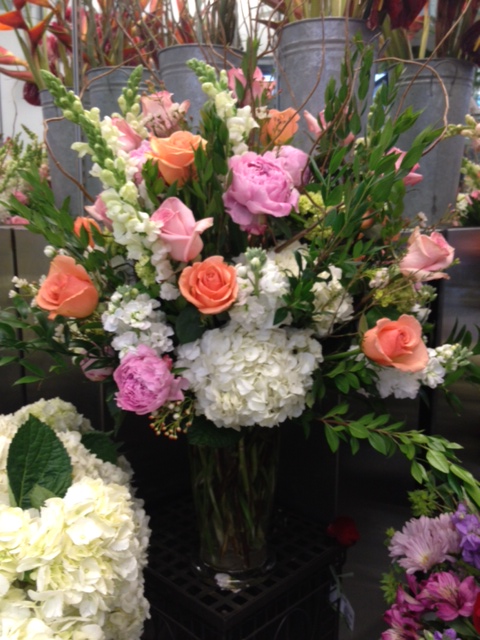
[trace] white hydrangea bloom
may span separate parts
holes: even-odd
[[[121,468],[100,460],[81,445],[80,432],[92,430],[90,422],[82,417],[71,404],[58,399],[38,401],[8,416],[0,416],[0,616],[0,637],[18,640],[135,640],[141,637],[144,620],[148,615],[148,604],[143,593],[143,575],[150,532],[142,502],[133,495],[129,486],[131,471],[125,460]],[[6,463],[8,447],[16,431],[31,413],[54,429],[69,453],[73,467],[73,482],[63,499],[57,497],[46,500],[42,508],[25,510],[10,506],[6,485]]]
[[[416,399],[420,388],[420,381],[418,375],[413,374],[401,371],[393,367],[375,367],[378,375],[378,379],[376,385],[381,398],[385,398],[392,395],[396,398],[403,399]]]
[[[321,346],[311,335],[310,331],[297,329],[290,333],[287,329],[249,330],[236,323],[231,323],[222,328],[206,331],[200,340],[179,346],[176,365],[184,370],[181,375],[188,379],[196,397],[196,410],[220,427],[230,427],[238,430],[243,426],[255,425],[273,427],[287,419],[300,416],[305,408],[305,398],[313,383],[313,373],[323,359]]]

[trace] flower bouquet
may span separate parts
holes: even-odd
[[[404,637],[430,640],[480,638],[480,516],[478,508],[465,498],[460,502],[452,498],[451,488],[449,504],[438,505],[438,496],[428,491],[412,492],[411,496],[417,509],[430,515],[421,515],[408,521],[401,531],[390,531],[389,551],[392,558],[393,568],[383,581],[385,593],[392,605],[384,617],[390,628],[381,635],[383,640]]]
[[[20,172],[24,170],[37,171],[43,178],[48,179],[48,170],[46,150],[44,144],[39,141],[35,134],[25,127],[22,127],[27,139],[23,141],[20,133],[6,140],[0,147],[0,190],[3,199],[7,200],[10,194],[24,204],[28,203],[29,184],[21,177]],[[28,222],[20,217],[12,217],[4,206],[0,206],[0,223],[17,224]]]
[[[143,569],[146,564],[146,552],[150,533],[142,502],[134,496],[130,487],[132,472],[124,457],[117,460],[115,448],[104,434],[93,430],[90,422],[77,413],[73,406],[57,398],[28,405],[13,414],[0,416],[0,612],[0,637],[22,640],[41,638],[104,640],[139,640],[149,606],[143,594]]]
[[[465,330],[448,344],[428,346],[429,306],[436,294],[432,281],[447,277],[444,270],[454,262],[453,250],[438,231],[421,228],[421,217],[410,222],[402,217],[406,184],[417,179],[418,159],[440,132],[424,131],[406,152],[396,149],[397,138],[416,121],[411,109],[393,119],[394,83],[379,88],[364,131],[346,71],[341,87],[329,86],[327,107],[318,122],[319,132],[310,156],[290,144],[299,117],[292,109],[282,112],[267,107],[269,89],[256,65],[254,47],[248,49],[241,69],[218,73],[196,59],[190,62],[207,96],[200,131],[188,131],[185,103],[176,105],[168,91],[146,96],[136,95],[142,68],[134,72],[119,101],[119,112],[101,120],[97,109],[85,110],[79,98],[48,73],[43,76],[62,113],[82,128],[87,142],[74,145],[80,154],[91,154],[94,174],[104,187],[87,216],[69,217],[66,207],[56,209],[49,188],[30,175],[33,187],[30,208],[12,201],[9,206],[29,220],[28,230],[44,235],[52,261],[49,273],[38,282],[14,281],[13,309],[0,315],[0,345],[21,350],[27,375],[18,382],[39,382],[45,374],[28,356],[40,350],[53,357],[51,372],[58,372],[66,358],[75,360],[89,378],[104,383],[111,412],[119,420],[126,411],[146,416],[152,429],[173,439],[186,437],[194,450],[194,489],[200,514],[210,526],[203,543],[202,560],[219,572],[231,568],[248,569],[252,558],[267,564],[264,529],[257,522],[272,501],[278,425],[297,420],[301,437],[321,428],[332,451],[347,441],[355,454],[362,439],[382,454],[391,455],[397,448],[410,460],[413,477],[422,483],[430,465],[449,478],[460,475],[472,500],[480,504],[479,483],[458,464],[455,445],[438,436],[428,436],[391,419],[381,403],[384,397],[415,398],[424,387],[446,387],[461,376],[478,383],[479,373],[469,357],[478,351]],[[359,91],[370,82],[367,64],[360,71]],[[19,339],[16,329],[33,331],[28,339]],[[14,359],[6,355],[0,362],[4,366]]]

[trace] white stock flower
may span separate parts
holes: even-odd
[[[315,283],[312,289],[314,296],[314,310],[313,320],[315,324],[315,331],[318,336],[323,337],[331,333],[335,324],[343,323],[352,319],[354,311],[353,304],[353,299],[344,288],[340,281],[342,270],[332,265],[329,270],[319,274],[320,281]]]
[[[196,396],[196,409],[219,427],[230,427],[238,430],[243,426],[255,425],[273,427],[287,419],[300,416],[305,408],[306,395],[313,385],[313,373],[323,359],[320,344],[312,338],[310,331],[296,329],[294,333],[282,328],[266,330],[248,330],[234,322],[222,328],[206,331],[200,340],[179,346],[176,366],[186,369],[181,374],[189,381]]]
[[[139,293],[137,288],[125,286],[115,292],[108,303],[106,311],[102,315],[102,324],[106,331],[116,334],[111,343],[113,348],[118,351],[121,359],[140,344],[148,345],[160,355],[173,349],[173,343],[171,337],[174,332],[173,328],[165,322],[166,316],[160,309],[160,302],[143,293]]]

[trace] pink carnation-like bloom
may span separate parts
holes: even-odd
[[[429,236],[422,234],[418,226],[412,233],[408,241],[408,247],[406,255],[402,259],[399,264],[400,271],[404,276],[408,276],[419,282],[450,277],[442,271],[447,268],[452,264],[454,257],[454,249],[445,239],[441,233],[434,232]]]
[[[403,180],[405,186],[413,186],[417,184],[423,180],[423,176],[417,172],[420,167],[419,163],[416,163],[412,169]],[[396,171],[399,171],[404,158],[407,153],[396,147],[392,147],[389,152],[398,154],[398,157],[395,163],[395,167]]]
[[[477,585],[473,576],[469,576],[461,581],[457,575],[447,572],[434,573],[424,582],[422,591],[418,595],[419,601],[424,603],[430,610],[435,611],[440,620],[449,621],[455,620],[458,616],[469,617],[472,615],[476,599],[480,589]]]
[[[129,153],[140,146],[143,140],[142,136],[135,132],[133,128],[122,118],[118,117],[112,117],[112,123],[120,133],[119,140],[123,150]]]
[[[167,356],[160,358],[153,349],[145,345],[139,345],[135,351],[127,354],[114,372],[113,376],[118,388],[115,398],[117,404],[121,409],[134,412],[138,415],[150,414],[161,407],[167,402],[181,400],[185,397],[181,391],[189,387],[186,378],[176,377],[171,373],[172,363],[171,359]]]
[[[107,228],[111,230],[112,228],[112,224],[111,220],[107,216],[107,209],[105,204],[101,197],[101,194],[97,196],[93,205],[85,206],[84,208],[90,216],[102,224]]]
[[[427,571],[435,565],[445,561],[454,559],[452,555],[460,551],[460,537],[453,524],[450,514],[442,514],[435,518],[429,518],[425,516],[411,520],[405,524],[401,532],[397,531],[392,537],[389,547],[390,556],[398,559],[398,564],[406,570],[407,574],[412,574],[418,571]]]
[[[318,140],[327,130],[331,123],[327,124],[323,110],[319,113],[317,118],[308,111],[306,109],[303,114],[309,132],[313,134],[315,140]],[[354,134],[350,132],[344,139],[341,144],[343,146],[347,146],[353,142],[355,138]]]
[[[213,225],[213,218],[206,218],[199,221],[196,221],[192,211],[179,199],[175,197],[171,197],[166,199],[158,209],[151,216],[152,220],[159,223],[159,235],[162,240],[168,244],[170,256],[175,260],[182,262],[189,262],[198,256],[201,252],[203,248],[203,243],[200,237],[201,233]]]
[[[230,185],[223,195],[223,199],[226,210],[235,222],[240,225],[241,229],[255,235],[261,235],[266,229],[266,216],[282,217],[287,216],[298,207],[299,194],[290,175],[283,167],[281,161],[272,154],[262,156],[252,152],[248,152],[240,156],[234,156],[228,161],[232,176]]]
[[[251,81],[251,86],[247,87],[247,82],[242,68],[232,68],[227,71],[228,81],[228,86],[237,100],[237,83],[243,87],[244,91],[243,97],[239,102],[239,106],[259,104],[264,93],[267,100],[272,97],[275,86],[275,82],[266,80],[261,70],[258,66],[254,72]]]

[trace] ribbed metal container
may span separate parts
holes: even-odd
[[[435,59],[428,62],[428,66],[407,65],[398,84],[398,103],[402,110],[410,106],[416,111],[422,112],[415,125],[401,136],[397,146],[407,151],[418,134],[428,126],[434,128],[443,127],[445,114],[448,124],[463,124],[468,113],[473,90],[474,66],[470,63],[456,59]],[[405,217],[412,219],[419,212],[425,213],[430,223],[438,223],[455,203],[459,184],[460,170],[466,140],[461,135],[449,139],[441,141],[435,148],[421,158],[419,171],[423,176],[423,181],[408,189],[405,199]]]
[[[158,54],[158,64],[160,71],[160,77],[167,91],[173,93],[172,100],[179,103],[189,99],[190,105],[187,116],[195,131],[198,127],[200,120],[200,111],[206,100],[206,96],[202,89],[201,85],[194,72],[187,67],[187,61],[191,59],[198,59],[204,61],[218,70],[227,69],[240,66],[241,60],[241,53],[237,50],[217,45],[182,44],[161,49]]]
[[[325,90],[330,79],[334,77],[338,88],[341,68],[347,50],[354,46],[354,38],[359,36],[364,43],[375,43],[377,35],[375,31],[369,30],[364,20],[337,18],[318,18],[297,21],[284,26],[278,34],[278,45],[275,52],[276,62],[277,100],[278,110],[294,107],[302,116],[304,110],[308,110],[312,115],[317,116],[325,107]],[[302,118],[299,123],[299,132],[295,138],[295,145],[307,151],[312,147],[312,139]],[[370,97],[373,95],[375,77],[372,72]]]

